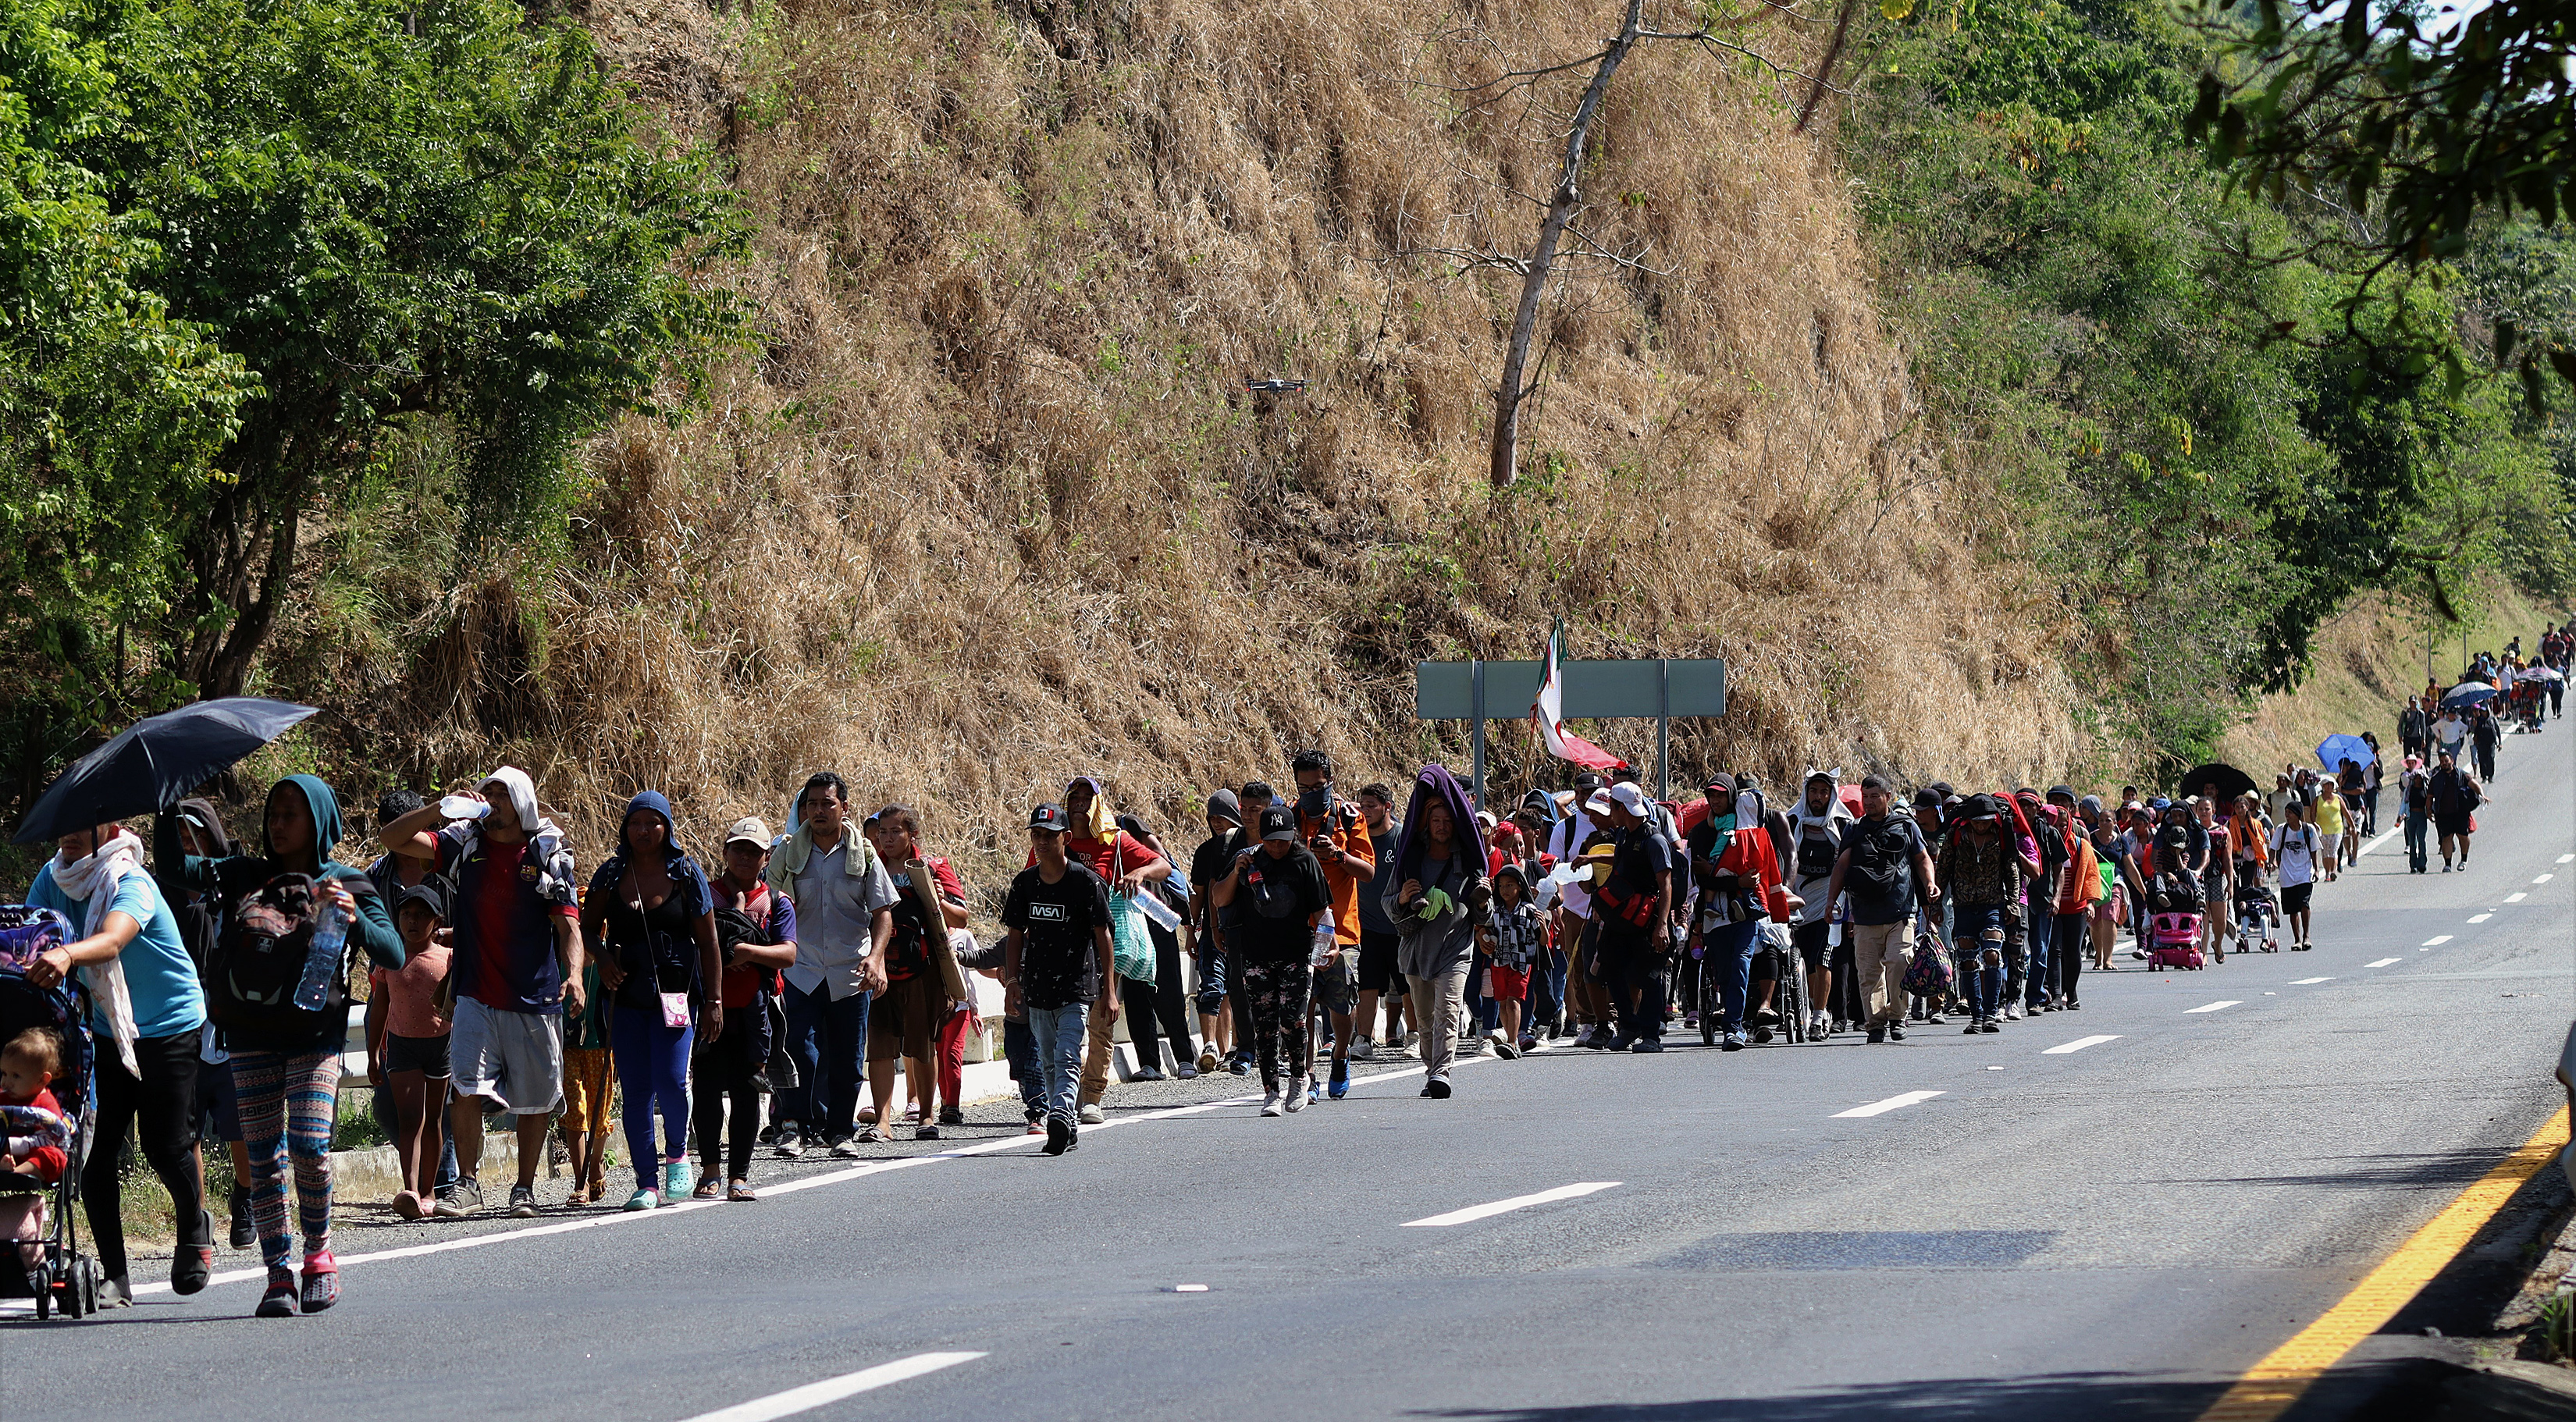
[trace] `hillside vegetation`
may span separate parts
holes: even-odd
[[[2181,146],[2176,108],[2199,52],[2139,6],[1924,7],[1896,27],[1865,5],[1822,117],[1795,130],[1834,18],[1749,8],[1729,33],[1772,64],[1677,44],[1641,48],[1613,86],[1585,179],[1589,240],[1634,262],[1572,261],[1549,297],[1521,480],[1499,491],[1483,478],[1491,393],[1518,275],[1457,253],[1525,250],[1581,70],[1475,106],[1461,88],[1590,53],[1614,17],[1564,3],[924,0],[869,6],[597,0],[559,12],[307,0],[270,10],[364,30],[399,69],[408,28],[474,32],[504,136],[541,126],[553,45],[593,44],[656,167],[603,156],[604,117],[566,148],[628,217],[612,250],[568,222],[518,299],[584,325],[596,416],[555,475],[527,468],[576,424],[561,406],[381,397],[351,429],[356,466],[297,493],[274,628],[243,683],[333,712],[253,769],[314,765],[357,794],[520,762],[592,837],[636,787],[667,789],[702,842],[736,813],[777,814],[806,771],[836,766],[869,798],[925,805],[936,842],[1005,857],[1025,807],[1085,771],[1168,819],[1218,781],[1281,775],[1293,747],[1326,746],[1351,784],[1463,753],[1465,728],[1411,719],[1415,659],[1534,656],[1551,616],[1567,617],[1574,656],[1724,656],[1731,714],[1676,727],[1675,772],[1833,764],[1969,782],[2104,772],[2202,752],[2262,684],[2296,679],[2310,626],[2364,585],[2421,596],[2461,566],[2496,564],[2499,518],[2563,537],[2564,502],[2536,436],[2482,386],[2457,403],[2335,351],[2267,341],[2260,301],[2331,302],[2326,278],[2296,267],[2245,281],[2216,238],[2304,220],[2228,197]],[[203,682],[187,650],[233,625],[164,549],[144,548],[116,599],[34,563],[13,576],[61,595],[34,608],[11,725],[21,795],[77,738]],[[218,425],[263,351],[203,289],[173,300],[208,332],[199,425]],[[107,37],[225,8],[222,0],[24,9]],[[1493,752],[1506,786],[1530,772],[1526,726],[1500,725]],[[145,207],[137,173],[92,159],[107,206]],[[1586,732],[1650,761],[1650,722]],[[1302,393],[1250,394],[1245,377],[1304,378]],[[615,384],[644,358],[663,372],[647,389]],[[2557,577],[2547,548],[2516,573]]]

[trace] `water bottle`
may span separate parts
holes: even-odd
[[[488,802],[460,794],[451,794],[442,798],[437,807],[441,816],[445,821],[478,820],[488,815],[491,807]]]
[[[321,905],[318,919],[312,933],[302,976],[292,999],[296,1007],[309,1011],[322,1011],[328,1003],[330,985],[335,975],[342,971],[343,950],[346,942],[346,922],[337,904],[326,900]]]
[[[1312,955],[1313,966],[1322,967],[1337,949],[1337,938],[1333,913],[1328,909],[1319,920],[1315,928]]]
[[[1133,901],[1145,917],[1168,932],[1177,932],[1181,924],[1181,916],[1152,887],[1146,887],[1139,890],[1133,897]]]

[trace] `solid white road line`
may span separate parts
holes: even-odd
[[[1834,1118],[1868,1118],[1927,1101],[1946,1093],[1936,1090],[1918,1090],[1904,1093],[1862,1106],[1836,1113]]]
[[[857,1394],[934,1372],[986,1356],[982,1351],[923,1353],[841,1376],[812,1383],[694,1417],[687,1422],[768,1422],[823,1406]]]
[[[2361,846],[2356,852],[2356,858],[2369,853],[2387,843],[2402,831],[2397,828],[2393,828]]]
[[[2505,897],[2504,903],[2514,903],[2522,901],[2528,897],[2527,892],[2518,891]]]
[[[1587,1195],[1618,1186],[1622,1182],[1610,1181],[1580,1182],[1535,1193],[1482,1204],[1406,1222],[1401,1227],[1445,1227],[1465,1223],[1510,1211]]]
[[[2465,921],[2472,925],[2483,923],[2493,916],[2491,912],[2483,912],[2472,916]]]
[[[2316,976],[2292,981],[2289,985],[2312,985],[2334,980],[2329,976]]]
[[[2440,946],[2453,940],[2453,935],[2443,934],[2427,940],[2422,946],[2427,948]]]
[[[2370,968],[2378,968],[2397,963],[2402,960],[2396,957],[2386,957],[2364,965]]]
[[[2070,1054],[2090,1047],[2121,1039],[2119,1034],[2089,1036],[2043,1050],[2042,1054]]]
[[[2186,1015],[2215,1012],[2241,1004],[2241,1000],[2221,1000],[2186,1010]]]

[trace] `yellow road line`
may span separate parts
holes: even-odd
[[[2551,1163],[2570,1128],[2569,1112],[2563,1106],[2522,1146],[2464,1192],[2381,1263],[2328,1312],[2259,1362],[2200,1416],[2200,1422],[2271,1422],[2297,1401],[2309,1386],[2356,1344],[2382,1327],[2459,1253],[2523,1185]]]

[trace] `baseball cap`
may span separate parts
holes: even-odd
[[[1639,777],[1637,769],[1631,764],[1623,762],[1611,769],[1610,777],[1613,782],[1635,782]]]
[[[1070,831],[1071,826],[1068,814],[1060,804],[1049,802],[1040,805],[1034,810],[1028,824],[1029,829],[1065,833]]]
[[[1211,818],[1221,818],[1239,826],[1243,823],[1239,799],[1233,791],[1221,787],[1209,794],[1206,805],[1206,815]]]
[[[1979,792],[1966,797],[1960,812],[1962,818],[1974,820],[1995,818],[2000,812],[1998,804],[1990,794]]]
[[[1711,775],[1704,788],[1704,793],[1722,793],[1730,796],[1735,793],[1736,785],[1732,777],[1722,772]]]
[[[1591,792],[1598,789],[1604,782],[1598,774],[1586,770],[1575,777],[1574,788],[1580,795],[1589,796]]]
[[[774,836],[765,820],[756,816],[747,816],[736,821],[726,833],[723,843],[729,845],[738,842],[748,843],[765,850],[772,844]]]
[[[1299,838],[1293,814],[1284,806],[1274,804],[1264,808],[1260,815],[1259,830],[1261,839],[1265,841],[1284,841],[1295,842]]]
[[[1595,816],[1606,814],[1614,803],[1610,794],[1606,791],[1596,789],[1584,802],[1583,807],[1586,812]]]
[[[1605,795],[1633,815],[1644,818],[1650,815],[1650,806],[1641,789],[1635,783],[1621,782],[1610,787]]]
[[[433,875],[403,891],[396,903],[397,917],[403,906],[415,902],[422,902],[436,918],[443,920],[447,917],[447,893],[444,881]]]
[[[2046,797],[2053,800],[2062,797],[2070,802],[2074,802],[2078,797],[2071,786],[2061,784],[2050,787]]]
[[[1911,803],[1918,808],[1940,809],[1944,802],[1940,792],[1929,787],[1916,790]]]

